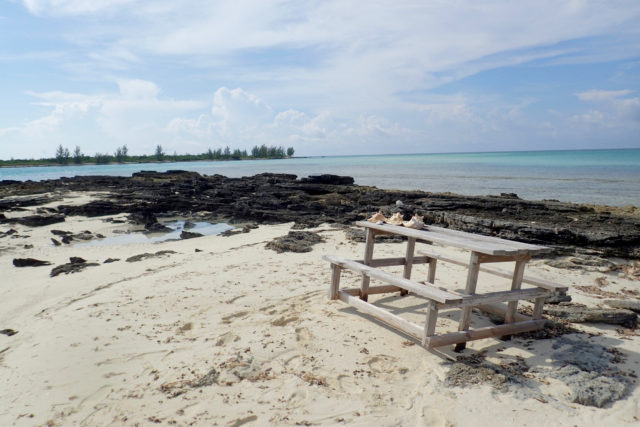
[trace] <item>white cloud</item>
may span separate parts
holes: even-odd
[[[29,95],[37,100],[34,104],[49,110],[47,114],[18,126],[0,129],[0,136],[10,141],[25,141],[25,146],[19,145],[14,150],[28,152],[27,148],[32,149],[34,144],[38,144],[38,152],[44,152],[51,147],[52,141],[69,145],[81,145],[87,153],[110,151],[123,144],[129,144],[132,153],[136,151],[147,151],[159,141],[166,139],[165,125],[172,117],[185,111],[201,109],[205,106],[199,101],[185,100],[178,100],[162,97],[160,89],[152,82],[137,79],[129,80],[122,79],[117,82],[119,90],[115,92],[90,95],[57,91],[38,93],[28,91]]]
[[[408,0],[361,2],[334,0],[303,2],[276,0],[223,0],[214,2],[158,0],[151,2],[128,0],[22,0],[28,11],[38,16],[24,32],[47,39],[43,52],[7,51],[0,58],[4,65],[43,63],[43,75],[52,76],[51,88],[103,87],[116,81],[118,89],[94,95],[95,89],[73,89],[87,94],[53,91],[29,93],[36,101],[29,120],[16,124],[6,120],[0,143],[17,141],[28,132],[40,132],[44,140],[83,141],[96,147],[114,147],[126,142],[132,151],[145,152],[161,140],[167,150],[194,150],[221,143],[237,146],[289,143],[300,144],[299,154],[321,154],[346,152],[471,150],[482,137],[486,140],[482,150],[516,148],[543,132],[566,138],[561,129],[572,123],[577,136],[580,122],[624,129],[639,121],[638,99],[629,89],[614,91],[593,90],[575,94],[586,105],[568,113],[566,108],[555,117],[529,115],[536,90],[503,98],[498,93],[469,93],[462,89],[455,95],[435,95],[433,89],[489,69],[532,63],[576,63],[640,57],[640,2],[615,1],[599,2],[532,0],[515,2],[462,0],[451,2]],[[542,111],[559,107],[546,104]]]
[[[634,91],[627,89],[622,90],[613,91],[601,90],[591,90],[576,94],[579,99],[583,101],[610,101],[623,96],[631,94]]]
[[[125,5],[138,0],[23,0],[23,2],[30,12],[37,14],[68,15],[87,15],[99,13]]]
[[[596,125],[608,128],[624,128],[630,125],[636,127],[640,126],[640,97],[629,97],[634,91],[627,89],[622,90],[592,90],[575,94],[581,100],[597,107],[582,114],[576,114],[571,118],[575,122]]]

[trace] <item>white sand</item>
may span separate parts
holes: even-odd
[[[0,329],[11,328],[19,332],[13,336],[0,335],[0,425],[143,425],[158,422],[180,425],[279,425],[283,424],[418,425],[568,425],[638,425],[640,392],[633,383],[624,398],[601,409],[570,403],[568,385],[545,374],[552,369],[558,350],[551,348],[557,339],[507,342],[490,339],[469,343],[465,356],[486,349],[488,359],[497,363],[513,361],[518,354],[536,373],[527,373],[523,384],[510,384],[505,392],[486,384],[463,387],[444,386],[451,350],[428,352],[407,337],[360,314],[339,301],[328,301],[329,267],[321,258],[326,253],[360,259],[364,246],[346,241],[342,231],[320,226],[326,242],[315,246],[311,253],[278,253],[264,248],[266,242],[289,231],[291,224],[268,226],[230,237],[213,236],[158,244],[82,247],[50,245],[51,229],[88,230],[108,236],[123,226],[104,222],[99,218],[75,218],[60,224],[30,229],[14,226],[24,238],[0,238]],[[637,372],[640,359],[640,339],[634,332],[622,337],[613,326],[591,325],[578,328],[602,334],[591,338],[583,334],[574,339],[621,350],[625,360],[615,368]],[[50,267],[14,268],[12,258],[31,257],[51,261],[55,266],[66,262],[71,255],[101,264],[77,273],[49,278]],[[537,261],[527,271],[570,286],[591,284],[604,274],[554,269]],[[439,264],[437,278],[444,287],[463,288],[465,273],[460,267]],[[397,307],[409,307],[424,303],[415,297],[371,297]],[[607,290],[638,289],[638,283],[609,274]],[[123,261],[131,255],[172,249],[176,254],[131,263]],[[378,244],[375,255],[402,255],[403,244]],[[509,281],[481,276],[481,289],[504,288]],[[454,330],[457,313],[442,314],[439,325]],[[595,305],[600,301],[573,289],[574,301]],[[195,387],[195,381],[213,371],[214,384]],[[354,274],[345,273],[345,286],[357,285],[360,279]],[[414,278],[426,277],[426,265],[415,266]],[[413,311],[402,315],[422,324],[422,314]],[[474,315],[472,326],[488,323],[485,317]],[[443,249],[444,253],[467,257],[462,251]],[[121,258],[117,263],[102,264],[106,258]]]

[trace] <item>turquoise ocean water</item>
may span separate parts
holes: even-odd
[[[433,192],[450,192],[468,195],[485,195],[506,192],[516,193],[523,198],[536,200],[547,199],[584,203],[604,204],[618,206],[631,205],[640,206],[640,148],[614,150],[548,151],[483,153],[350,156],[337,156],[268,160],[259,160],[216,162],[192,162],[145,164],[128,164],[10,168],[0,168],[0,180],[39,180],[80,175],[107,175],[128,176],[140,170],[164,171],[174,169],[194,171],[208,175],[219,174],[231,177],[248,176],[263,172],[290,173],[300,177],[325,173],[353,176],[357,184],[389,189],[419,190]]]

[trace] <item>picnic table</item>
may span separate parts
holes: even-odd
[[[518,242],[427,225],[420,229],[416,229],[382,223],[360,221],[355,224],[366,229],[366,240],[363,260],[350,260],[336,256],[323,257],[331,263],[332,275],[329,299],[339,299],[372,316],[420,340],[425,347],[430,348],[454,344],[456,352],[464,349],[467,341],[485,338],[516,334],[543,328],[545,320],[541,318],[545,300],[553,292],[566,291],[568,287],[524,275],[525,266],[532,256],[551,251],[548,247]],[[426,319],[423,327],[368,302],[369,295],[398,292],[403,296],[410,292],[427,300]],[[461,292],[435,286],[436,269],[438,261],[466,266],[468,270],[465,290]],[[407,236],[405,257],[373,259],[375,237],[379,234]],[[461,308],[458,331],[439,334],[435,333],[439,309]],[[511,279],[511,288],[496,292],[477,292],[478,275],[482,272]],[[478,307],[483,311],[504,316],[504,324],[470,329],[472,307]],[[349,269],[362,274],[361,287],[339,290],[340,277],[342,269]],[[434,252],[434,244],[458,248],[470,252],[468,261],[453,258]],[[411,281],[413,264],[429,264],[426,282]],[[534,301],[532,317],[517,313],[518,300]],[[513,271],[499,269],[482,265],[497,262],[514,262]],[[383,271],[380,267],[404,265],[402,277]],[[370,286],[371,278],[384,282],[384,285]],[[430,244],[416,252],[416,242]],[[523,283],[533,286],[522,290]]]

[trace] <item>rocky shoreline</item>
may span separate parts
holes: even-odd
[[[580,255],[583,263],[594,257],[618,257],[631,259],[640,257],[640,207],[621,208],[567,203],[553,200],[531,201],[520,199],[514,194],[503,194],[499,196],[465,196],[447,193],[432,193],[417,191],[386,190],[353,184],[353,178],[325,175],[300,179],[290,174],[261,174],[250,177],[228,178],[220,175],[204,176],[194,172],[169,171],[165,172],[137,172],[130,177],[82,176],[35,182],[0,181],[0,221],[6,223],[17,221],[33,226],[62,222],[68,215],[97,216],[129,213],[133,221],[152,229],[157,226],[157,216],[176,216],[239,223],[276,224],[294,221],[299,229],[326,223],[349,225],[379,210],[388,215],[399,211],[407,219],[415,213],[423,215],[427,223],[475,233],[552,246],[556,255]],[[54,208],[41,209],[37,215],[15,219],[6,218],[2,212],[59,201],[70,191],[102,192],[100,199],[79,205],[61,204]]]

